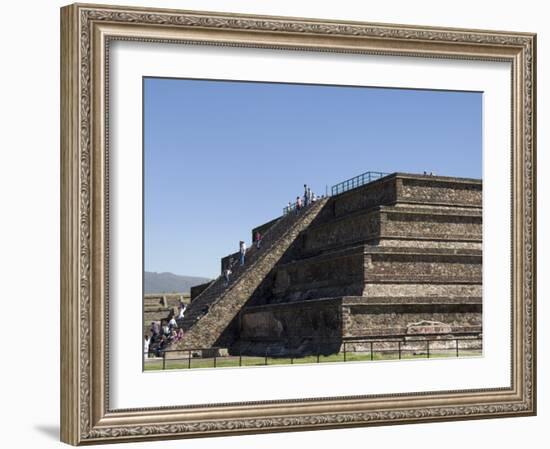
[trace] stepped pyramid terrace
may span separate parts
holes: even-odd
[[[210,350],[220,353],[285,357],[300,357],[315,353],[332,354],[340,352],[343,344],[359,346],[378,341],[406,341],[427,337],[440,339],[443,345],[456,337],[478,339],[482,332],[482,181],[477,179],[397,173],[386,175],[357,177],[333,187],[332,195],[320,199],[299,211],[289,210],[278,218],[251,230],[254,237],[258,229],[262,235],[261,248],[250,247],[245,266],[234,265],[228,286],[222,276],[207,284],[192,288],[190,305],[178,325],[184,329],[185,337],[171,346],[169,350]],[[238,253],[221,258],[222,271],[232,259],[238,260]]]

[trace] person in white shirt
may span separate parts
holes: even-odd
[[[224,283],[226,287],[228,286],[232,272],[229,266],[227,267],[226,267],[223,274],[224,274]]]
[[[244,241],[240,241],[239,249],[240,255],[240,264],[242,267],[245,263],[246,245]]]
[[[302,199],[301,197],[297,197],[296,200],[296,209],[295,207],[296,214],[298,214],[302,207]]]
[[[149,358],[149,352],[150,340],[149,336],[145,335],[144,338],[144,356],[145,358]]]
[[[182,302],[180,302],[179,308],[179,312],[178,319],[182,319],[184,318],[184,314],[186,309],[186,305]]]

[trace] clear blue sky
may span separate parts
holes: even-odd
[[[146,271],[169,272],[184,275],[214,277],[219,274],[219,258],[237,250],[240,239],[250,242],[250,229],[280,215],[284,206],[302,192],[305,182],[317,193],[324,193],[326,187],[367,171],[423,173],[430,170],[440,175],[482,178],[482,93],[263,83],[144,78],[144,267]]]

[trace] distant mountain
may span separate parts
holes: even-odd
[[[201,277],[197,277],[178,275],[169,272],[158,273],[144,271],[144,294],[154,293],[189,292],[192,286],[198,285],[209,281],[210,279]]]

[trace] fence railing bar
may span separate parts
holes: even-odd
[[[482,351],[483,345],[474,343],[482,342],[482,337],[473,337],[439,338],[420,338],[408,340],[398,339],[379,339],[366,338],[360,339],[356,337],[346,340],[322,339],[312,342],[313,348],[309,355],[313,356],[316,363],[321,363],[322,347],[323,343],[333,344],[337,341],[342,343],[338,354],[343,355],[344,362],[349,361],[349,343],[354,343],[351,353],[369,353],[368,358],[373,362],[375,354],[393,354],[401,361],[404,353],[417,352],[419,344],[424,344],[426,358],[430,358],[442,351],[452,357],[453,351],[455,357],[460,357],[461,352]],[[193,357],[203,360],[212,359],[213,368],[219,367],[218,358],[225,357],[218,354],[220,347],[205,348],[164,350],[159,353],[161,369],[166,371],[168,362],[187,361],[187,368],[191,370]],[[246,361],[247,356],[243,356],[241,347],[237,355],[228,355],[228,359],[238,361],[238,366],[247,366]],[[186,358],[171,357],[167,361],[167,353],[179,353],[187,354]],[[269,348],[266,349],[263,355],[263,365],[269,365]],[[290,359],[290,364],[295,364],[296,355],[292,355],[281,358]],[[212,356],[203,357],[204,350],[214,351]],[[467,346],[461,348],[461,341],[470,342]],[[337,356],[335,360],[328,359],[329,362],[343,361]],[[378,348],[373,347],[375,343],[386,345]],[[194,357],[194,351],[200,352],[198,357]],[[386,344],[398,344],[395,346],[387,346]],[[258,356],[248,356],[254,359]],[[440,345],[432,345],[433,342]]]

